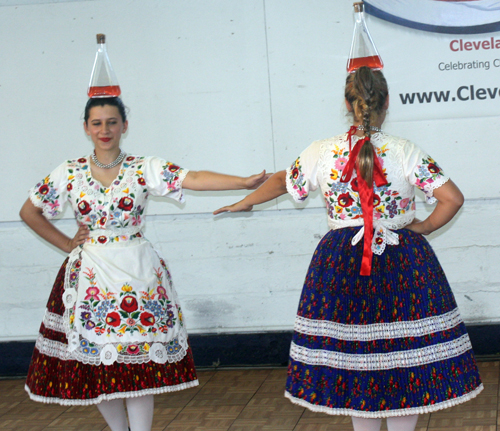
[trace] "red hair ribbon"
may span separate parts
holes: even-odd
[[[373,253],[372,249],[373,231],[373,206],[374,198],[373,183],[370,185],[362,178],[358,171],[357,159],[360,151],[365,142],[370,141],[369,137],[362,138],[356,143],[354,149],[352,149],[352,137],[357,131],[357,126],[352,126],[348,132],[350,156],[347,163],[343,170],[340,181],[344,183],[348,183],[352,177],[353,170],[356,169],[357,173],[358,187],[358,193],[360,197],[363,218],[364,220],[364,239],[363,254],[360,275],[367,276],[371,275],[372,259]],[[379,187],[388,184],[375,151],[372,146],[374,160],[373,173],[373,182]]]

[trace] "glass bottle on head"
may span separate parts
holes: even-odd
[[[383,67],[383,63],[369,32],[366,24],[364,12],[364,6],[363,2],[357,2],[353,4],[354,8],[354,29],[352,42],[349,57],[347,64],[347,71],[351,73],[363,66],[367,66],[374,70],[381,70]]]
[[[122,93],[107,53],[104,34],[96,34],[98,46],[92,71],[88,91],[89,98],[112,97],[117,97]]]

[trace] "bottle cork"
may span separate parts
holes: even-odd
[[[105,43],[105,35],[103,34],[98,34],[96,35],[97,41],[98,44],[102,44]]]
[[[353,3],[353,4],[355,12],[363,12],[364,4],[363,2],[357,2]]]

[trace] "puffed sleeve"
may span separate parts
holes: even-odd
[[[310,192],[316,190],[318,186],[318,167],[319,157],[320,141],[315,141],[308,148],[307,147],[295,161],[286,171],[286,183],[287,191],[291,194],[295,201],[300,202],[304,201],[308,196]]]
[[[180,166],[169,161],[164,160],[157,157],[147,157],[144,162],[144,174],[149,193],[154,196],[168,197],[176,200],[180,202],[184,202],[182,183],[189,170],[180,167]]]
[[[29,191],[29,197],[32,203],[37,207],[42,208],[43,214],[48,220],[56,217],[62,213],[64,206],[68,199],[68,176],[70,175],[68,169],[68,163],[64,162],[55,169],[47,176],[32,188]]]
[[[435,160],[416,145],[408,141],[404,146],[405,156],[403,166],[406,178],[410,183],[421,190],[425,195],[427,203],[431,204],[437,202],[433,195],[435,190],[448,181],[449,179]]]

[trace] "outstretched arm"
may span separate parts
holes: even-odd
[[[464,196],[456,185],[450,179],[446,183],[434,190],[434,196],[438,202],[432,212],[425,220],[421,221],[416,219],[409,225],[406,228],[420,234],[427,235],[442,227],[452,219],[464,203]]]
[[[269,201],[282,195],[287,192],[286,185],[286,171],[283,170],[276,173],[269,178],[262,186],[239,202],[232,205],[223,207],[217,210],[212,214],[216,215],[225,212],[231,212],[248,211],[252,210],[253,206],[259,204]]]
[[[243,177],[221,174],[209,171],[189,171],[182,183],[182,188],[200,191],[234,190],[245,189],[255,189],[265,182],[269,176],[264,170],[260,174],[252,175],[248,177]]]
[[[20,216],[27,225],[41,237],[64,252],[69,253],[76,247],[81,244],[83,244],[88,236],[89,231],[87,226],[80,226],[76,234],[72,239],[68,237],[43,216],[42,209],[37,207],[28,199],[24,204],[20,212]]]

